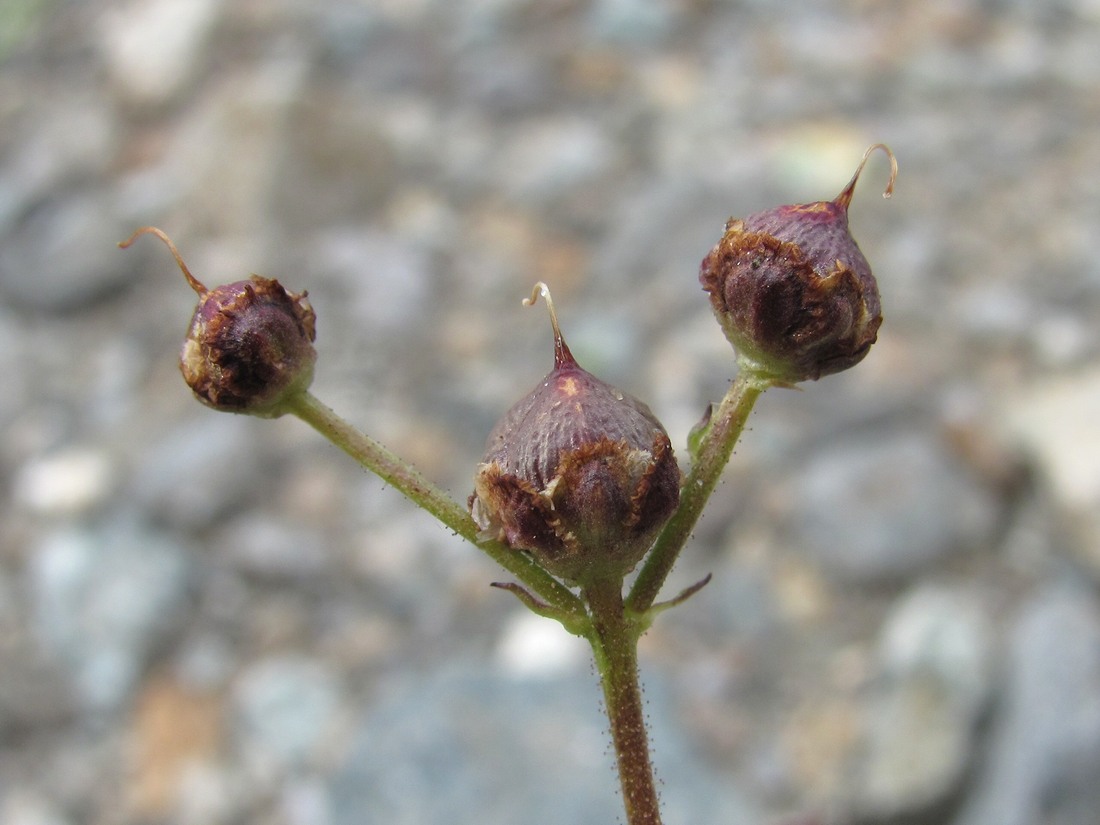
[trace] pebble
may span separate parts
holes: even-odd
[[[596,38],[616,43],[641,45],[656,43],[669,34],[676,18],[675,5],[664,0],[600,0],[593,4],[588,14],[588,25]]]
[[[1100,774],[1100,612],[1094,594],[1068,582],[1048,584],[1024,603],[1010,628],[1008,658],[1000,699],[1002,709],[991,732],[987,758],[956,825],[1028,825],[1040,821],[1069,825],[1088,825],[1094,821],[1100,794],[1095,778]]]
[[[142,256],[119,256],[115,243],[129,235],[133,228],[132,222],[109,188],[90,187],[52,191],[31,205],[6,227],[0,227],[0,293],[14,304],[42,312],[61,313],[74,310],[109,296],[114,298],[140,281]]]
[[[174,538],[123,520],[96,527],[59,529],[47,535],[31,550],[26,583],[31,596],[33,629],[47,657],[58,663],[68,676],[80,705],[91,713],[113,712],[128,698],[156,644],[175,629],[186,605],[191,564],[187,549]]]
[[[596,686],[584,645],[486,585],[504,574],[296,421],[266,422],[209,413],[181,390],[162,320],[178,299],[181,330],[192,304],[157,289],[165,252],[149,242],[120,255],[113,245],[145,222],[164,226],[204,280],[256,271],[310,292],[319,313],[318,393],[463,497],[491,422],[546,371],[546,319],[517,306],[537,278],[552,283],[566,333],[591,364],[654,405],[686,466],[684,436],[736,369],[697,282],[697,265],[729,216],[837,193],[867,144],[888,141],[901,164],[894,200],[879,201],[885,159],[874,156],[852,206],[852,226],[879,279],[886,320],[870,358],[852,373],[765,397],[665,596],[713,571],[707,590],[656,620],[642,662],[667,822],[831,821],[842,810],[870,820],[958,825],[1096,825],[1096,598],[1080,582],[1100,569],[1095,434],[1100,277],[1093,253],[1100,161],[1094,130],[1100,13],[1097,0],[954,5],[793,2],[778,16],[772,2],[433,0],[220,3],[215,0],[91,0],[84,4],[15,3],[29,13],[0,34],[0,466],[0,820],[21,825],[258,822],[600,822],[622,821]],[[174,786],[148,815],[113,804],[140,706],[162,677],[177,681],[221,739],[176,770]],[[966,427],[992,441],[993,473],[928,420],[959,385],[984,400]],[[292,464],[307,454],[319,471],[304,504]],[[166,694],[158,720],[193,705]]]
[[[363,230],[362,219],[382,205],[395,189],[401,145],[383,133],[375,117],[355,103],[351,96],[329,93],[322,98],[317,91],[305,84],[302,95],[287,108],[288,122],[270,121],[270,137],[277,142],[275,153],[258,172],[255,184],[269,189],[271,218],[290,229],[336,227],[349,223]],[[243,139],[248,137],[248,117],[241,118],[233,101],[226,101],[226,114],[234,116]]]
[[[250,514],[229,519],[212,542],[222,558],[228,559],[239,571],[268,581],[291,583],[315,578],[327,571],[333,556],[318,531],[284,521],[270,514]]]
[[[7,378],[9,392],[0,396],[0,419],[6,432],[2,442],[6,450],[13,449],[16,439],[8,425],[22,414],[25,399],[29,393],[31,366],[23,355],[28,348],[21,332],[21,326],[8,310],[0,307],[0,369]]]
[[[332,228],[318,235],[312,257],[312,270],[344,296],[342,306],[334,307],[342,316],[341,321],[354,318],[367,338],[395,332],[417,323],[425,305],[430,300],[432,281],[431,260],[420,245],[412,244],[379,232],[363,231],[358,228]]]
[[[978,728],[992,695],[994,653],[992,624],[981,609],[981,596],[968,587],[921,584],[900,599],[887,617],[881,633],[876,660],[878,672],[868,703],[866,739],[852,785],[856,808],[871,821],[894,821],[900,818],[927,815],[958,792],[974,759]]]
[[[301,767],[319,755],[319,750],[332,734],[341,700],[341,688],[336,675],[323,661],[299,653],[268,656],[248,666],[240,675],[233,688],[233,717],[242,745],[253,759],[291,768]]]
[[[1008,394],[1002,401],[997,412],[998,426],[1002,437],[1019,448],[1034,462],[1045,481],[1049,483],[1069,520],[1079,533],[1080,557],[1094,573],[1100,574],[1100,430],[1096,425],[1100,415],[1100,370],[1093,368],[1052,377],[1036,383],[1024,391]]]
[[[429,671],[395,680],[361,721],[345,761],[328,787],[332,825],[360,825],[438,822],[508,825],[534,819],[546,825],[590,825],[618,821],[621,812],[595,680],[588,674],[532,678],[502,675],[484,662],[445,662]],[[706,825],[739,825],[759,822],[760,811],[730,777],[707,768],[671,722],[670,698],[656,684],[656,678],[647,678],[646,694],[664,810],[668,820]]]
[[[506,182],[509,192],[526,202],[543,202],[594,181],[610,172],[615,162],[614,146],[598,123],[576,117],[538,118],[518,124],[510,135],[506,136],[507,144],[498,159],[494,177]]]
[[[190,636],[182,642],[176,653],[173,668],[181,684],[194,691],[212,693],[222,690],[230,681],[238,666],[237,652],[226,638],[210,633],[199,633]]]
[[[90,447],[72,447],[47,456],[36,456],[19,471],[14,482],[14,499],[36,514],[52,516],[77,516],[105,503],[116,483],[117,469],[108,454],[103,450]]]
[[[187,774],[197,765],[207,765],[214,761],[224,737],[222,698],[214,693],[193,690],[169,675],[154,672],[146,677],[134,700],[129,732],[132,744],[126,799],[135,817],[154,820],[174,810]]]
[[[0,819],[8,825],[73,825],[75,821],[67,816],[49,801],[36,795],[25,791],[16,790],[5,794],[0,799]]]
[[[260,481],[255,421],[247,417],[213,413],[202,409],[194,411],[188,420],[149,442],[129,477],[125,492],[129,501],[178,529],[196,529],[209,526],[238,505]]]
[[[566,674],[584,666],[590,658],[590,649],[587,643],[579,638],[563,632],[559,623],[539,616],[524,608],[509,619],[503,629],[497,644],[496,659],[503,672],[515,678],[530,679],[542,677],[549,678]]]
[[[856,584],[903,580],[953,556],[984,547],[991,538],[997,515],[996,500],[931,433],[904,430],[885,434],[864,433],[831,443],[799,468],[786,491],[787,526],[784,530],[788,545],[811,558],[833,576]]]
[[[29,88],[21,90],[20,105],[13,110],[19,114],[10,127],[15,138],[11,153],[0,162],[0,226],[7,228],[46,200],[52,192],[69,189],[78,181],[103,180],[109,171],[120,136],[118,122],[97,95],[78,85],[67,84],[60,99],[52,95],[48,100],[33,94]]]
[[[1053,485],[1056,496],[1072,508],[1082,510],[1100,507],[1100,433],[1094,425],[1100,413],[1100,369],[1090,369],[1080,373],[1057,376],[1032,386],[1025,393],[1004,399],[1001,410],[1002,426],[1039,464],[1041,470]]]
[[[0,617],[0,630],[4,634],[0,645],[0,734],[11,735],[68,723],[78,716],[79,707],[68,674],[62,664],[47,650],[14,622],[6,622]]]
[[[199,58],[220,10],[217,0],[140,0],[121,8],[110,9],[101,19],[98,44],[103,54],[113,82],[123,97],[133,102],[148,105],[161,104],[180,92],[202,64]]]

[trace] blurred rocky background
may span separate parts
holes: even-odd
[[[668,590],[714,572],[714,582],[687,604],[662,616],[644,641],[643,668],[668,825],[758,825],[796,819],[865,825],[1096,825],[1100,804],[1100,144],[1100,5],[1094,0],[272,0],[0,0],[0,820],[6,825],[453,824],[605,825],[622,819],[595,679],[584,645],[487,585],[504,574],[295,420],[263,421],[212,413],[190,398],[174,360],[194,299],[164,247],[147,237],[124,253],[114,245],[144,223],[166,229],[198,277],[213,285],[257,272],[309,293],[319,316],[317,394],[464,499],[491,423],[552,365],[546,312],[519,305],[537,278],[550,282],[571,349],[589,369],[652,403],[682,455],[687,431],[730,380],[735,364],[695,276],[728,216],[836,195],[871,142],[888,142],[902,166],[894,200],[879,198],[889,170],[881,154],[870,160],[851,209],[852,226],[880,281],[886,318],[878,343],[858,369],[793,391],[767,393]]]

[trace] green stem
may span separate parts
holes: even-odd
[[[640,614],[646,612],[652,605],[698,520],[724,469],[757,399],[772,383],[769,379],[742,367],[713,416],[711,422],[701,441],[693,464],[682,486],[679,507],[662,531],[649,554],[632,588],[627,601],[628,608]]]
[[[599,580],[585,588],[582,594],[589,606],[592,622],[589,638],[600,674],[616,757],[628,825],[661,825],[658,800],[651,761],[637,668],[637,642],[640,634],[639,625],[628,617],[623,600],[621,579]]]
[[[525,554],[517,552],[500,542],[478,538],[479,528],[465,509],[415,468],[377,441],[356,429],[309,392],[302,392],[287,399],[283,406],[285,411],[298,417],[389,485],[395,488],[460,536],[476,545],[553,607],[563,614],[563,618],[583,616],[583,604],[571,591],[539,567]]]

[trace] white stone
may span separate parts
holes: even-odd
[[[125,96],[139,103],[154,104],[167,100],[183,86],[194,70],[207,35],[216,19],[220,4],[215,0],[146,0],[115,9],[105,17],[100,34],[101,46],[112,77]]]
[[[520,678],[541,678],[557,676],[573,670],[587,660],[588,650],[586,643],[580,639],[569,634],[557,622],[525,611],[515,614],[507,624],[496,648],[496,660],[508,674]]]
[[[115,485],[116,472],[111,458],[102,451],[91,448],[73,447],[51,455],[37,457],[24,465],[15,480],[15,500],[30,510],[41,515],[74,515],[85,512],[106,499]]]
[[[1074,509],[1095,511],[1100,505],[1100,418],[1100,368],[1076,374],[1060,376],[1036,383],[1024,391],[1004,400],[1002,420],[1007,437],[1019,445],[1035,460],[1060,502]]]

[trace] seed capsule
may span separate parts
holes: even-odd
[[[605,577],[625,575],[642,557],[658,531],[675,509],[679,500],[680,474],[666,430],[644,403],[595,377],[578,365],[561,336],[547,286],[539,282],[526,305],[532,304],[540,290],[548,305],[555,337],[555,366],[545,379],[502,417],[489,436],[485,457],[475,476],[475,490],[469,501],[472,515],[487,537],[498,539],[516,549],[529,551],[548,572],[580,585]]]
[[[871,152],[881,148],[891,160],[891,175],[883,197],[891,196],[897,171],[896,159],[884,144],[870,146],[850,182],[834,200],[779,207],[727,222],[725,234],[702,262],[699,279],[711,299],[713,309],[728,340],[735,346],[742,366],[779,383],[792,384],[845,370],[863,360],[875,340],[882,318],[878,288],[869,265],[848,229],[848,208],[858,179]]]
[[[315,314],[305,294],[290,293],[275,280],[253,275],[249,279],[209,289],[192,275],[172,242],[164,232],[154,227],[144,227],[119,246],[126,248],[141,234],[153,234],[167,245],[189,284],[201,298],[192,317],[180,356],[180,371],[200,402],[218,410],[267,417],[282,415],[281,403],[291,396],[307,390],[312,380],[316,354],[312,343],[315,337]]]

